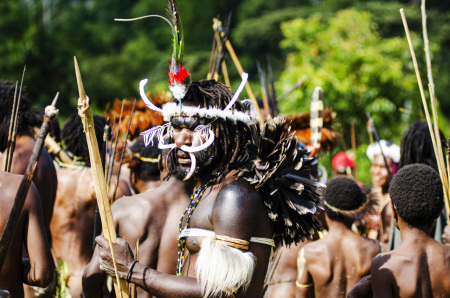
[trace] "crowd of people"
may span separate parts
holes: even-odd
[[[78,113],[70,116],[59,132],[58,122],[54,123],[49,137],[62,148],[43,149],[4,263],[0,265],[0,297],[110,297],[115,295],[116,278],[125,280],[131,297],[450,297],[450,230],[447,225],[443,188],[427,122],[416,122],[404,133],[400,146],[383,139],[368,146],[367,157],[371,162],[372,185],[367,189],[354,175],[355,158],[345,152],[336,153],[330,170],[320,166],[320,155],[338,135],[333,132],[324,133],[322,151],[311,141],[314,129],[308,126],[308,136],[296,130],[293,118],[279,116],[262,118],[252,100],[237,100],[247,80],[245,72],[237,92],[215,80],[191,81],[179,51],[181,39],[174,2],[169,1],[174,18],[173,29],[175,44],[169,71],[169,88],[173,95],[171,101],[155,104],[144,91],[145,81],[140,83],[142,101],[146,107],[159,115],[161,122],[150,126],[137,137],[124,138],[116,156],[120,119],[94,115],[92,124],[102,156],[117,241],[112,244],[101,232],[95,181],[83,124]],[[25,88],[21,94],[17,133],[10,171],[0,171],[1,206],[0,229],[4,230],[17,192],[36,143],[36,129],[42,122],[42,113],[31,108],[31,100]],[[13,82],[0,81],[0,151],[10,150],[8,138],[15,87]],[[7,154],[1,155],[0,166],[4,170]],[[319,113],[323,124],[329,112]]]

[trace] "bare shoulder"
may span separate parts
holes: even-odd
[[[229,209],[235,211],[241,210],[249,208],[246,212],[258,211],[259,207],[263,207],[263,202],[260,195],[252,186],[247,183],[243,181],[231,181],[222,186],[218,193],[214,208],[219,208],[221,212],[226,211]]]
[[[268,216],[262,199],[260,195],[252,186],[245,182],[241,181],[230,181],[221,187],[218,193],[213,206],[211,217],[211,221],[217,233],[242,239],[246,239],[252,236],[265,237],[272,238],[272,224]]]
[[[372,275],[376,274],[378,272],[383,269],[387,269],[391,271],[395,268],[394,264],[397,263],[397,256],[391,252],[386,252],[378,254],[373,258],[371,265],[371,269]]]
[[[321,240],[314,241],[309,243],[304,246],[303,247],[303,251],[304,257],[308,260],[312,260],[312,261],[320,259],[325,255],[329,255],[329,248],[328,246],[323,239],[319,239]]]

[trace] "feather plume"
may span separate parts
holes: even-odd
[[[313,159],[308,157],[308,150],[298,149],[297,140],[286,128],[284,119],[280,117],[273,118],[269,116],[261,133],[258,125],[252,125],[252,140],[246,147],[250,160],[237,172],[237,179],[243,179],[255,188],[262,196],[270,219],[274,222],[275,234],[281,235],[281,239],[276,239],[287,245],[308,239],[312,239],[321,228],[320,224],[315,220],[314,215],[318,209],[322,209],[321,189],[325,186],[318,182],[308,173],[309,165]]]
[[[332,128],[335,116],[335,112],[328,108],[329,109],[324,109],[323,114],[322,112],[323,124],[322,131],[320,141],[320,147],[322,151],[330,151],[336,147],[341,137],[339,133]],[[302,113],[284,117],[286,120],[286,127],[290,126],[294,135],[296,136],[298,140],[304,144],[312,144],[311,136],[310,117],[310,113]]]

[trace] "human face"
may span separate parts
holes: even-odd
[[[373,186],[378,187],[386,188],[390,185],[389,184],[388,172],[385,165],[383,157],[381,154],[376,154],[374,158],[370,171],[372,178],[372,182]],[[392,172],[392,159],[386,156],[386,160],[390,171]]]
[[[179,178],[185,178],[189,172],[192,162],[191,158],[188,152],[181,150],[181,146],[199,146],[201,141],[204,142],[204,139],[198,140],[193,144],[194,140],[195,128],[200,125],[205,125],[209,123],[209,119],[193,117],[174,117],[171,122],[173,139],[176,147],[169,158],[174,158],[175,164],[175,175]],[[219,157],[214,154],[215,142],[204,150],[194,153],[197,161],[193,176],[199,177],[213,171],[218,165]]]

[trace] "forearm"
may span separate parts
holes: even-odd
[[[144,266],[139,263],[136,263],[132,271],[131,282],[137,285],[154,296],[161,297],[202,297],[200,286],[197,283],[197,279],[181,276],[179,276],[162,273]]]
[[[53,281],[54,275],[53,276],[54,270],[54,266],[49,266],[46,268],[39,269],[34,266],[31,266],[30,260],[27,258],[22,258],[22,283],[32,286],[45,287],[49,285]]]

